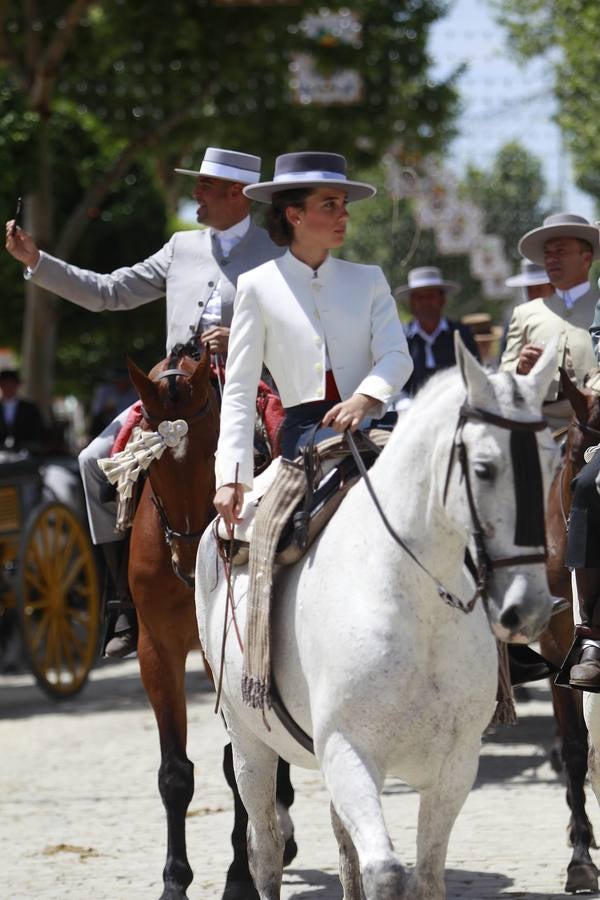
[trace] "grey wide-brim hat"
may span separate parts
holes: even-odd
[[[277,157],[273,180],[246,187],[243,192],[250,199],[265,203],[270,203],[274,194],[282,191],[299,188],[317,188],[327,186],[343,189],[346,193],[347,201],[351,202],[372,197],[377,192],[374,187],[366,183],[347,180],[346,161],[342,155],[333,153],[307,151],[283,154]]]
[[[454,282],[444,280],[441,271],[438,267],[429,266],[415,268],[409,271],[408,276],[408,284],[397,288],[393,293],[399,298],[404,298],[413,291],[420,288],[433,287],[441,289],[449,296],[450,296],[460,289],[460,285]]]
[[[524,258],[521,262],[521,270],[520,274],[512,276],[505,280],[506,287],[523,287],[536,286],[550,283],[549,277],[544,267]]]
[[[208,147],[206,150],[199,170],[194,170],[175,168],[176,173],[191,175],[197,177],[203,175],[213,178],[249,185],[260,181],[261,158],[254,155],[224,149]]]
[[[582,239],[591,245],[594,259],[600,259],[600,232],[597,227],[591,224],[583,217],[568,213],[558,213],[545,218],[542,226],[532,230],[523,236],[519,242],[518,249],[522,256],[542,266],[545,264],[544,253],[544,245],[549,240],[564,237]]]

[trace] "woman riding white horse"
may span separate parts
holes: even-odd
[[[229,526],[234,524],[241,509],[244,489],[252,486],[253,448],[256,388],[263,363],[270,370],[285,409],[281,454],[292,459],[307,432],[320,421],[337,431],[352,430],[385,413],[387,401],[402,388],[413,368],[391,291],[380,269],[331,258],[329,251],[342,245],[348,220],[347,203],[373,196],[374,187],[347,179],[345,157],[332,153],[288,153],[277,158],[273,181],[244,188],[246,196],[270,204],[270,236],[278,243],[287,243],[290,249],[284,256],[239,277],[231,331],[216,464],[217,482],[215,507]]]
[[[232,627],[225,637],[222,707],[234,749],[236,777],[248,813],[251,868],[261,900],[279,900],[283,843],[276,825],[274,790],[277,753],[298,765],[320,767],[330,794],[345,900],[444,900],[444,864],[451,827],[475,779],[482,733],[492,716],[497,688],[497,654],[493,633],[505,640],[532,640],[548,620],[550,606],[544,568],[543,501],[555,462],[555,447],[539,413],[556,365],[556,348],[549,345],[528,377],[502,373],[488,376],[460,343],[456,352],[462,374],[441,374],[419,394],[370,471],[372,485],[391,529],[387,530],[362,481],[352,488],[322,535],[298,564],[279,571],[273,599],[272,677],[291,716],[314,741],[314,757],[290,735],[273,713],[250,708],[241,700],[242,654]],[[214,672],[219,670],[227,589],[212,532],[205,532],[198,551],[196,593],[201,640]],[[410,882],[393,848],[383,818],[379,792],[387,774],[393,774],[421,792],[416,863]],[[232,585],[238,630],[244,630],[247,572],[238,568]],[[477,558],[482,602],[468,603],[474,584],[462,563],[467,546]],[[418,563],[404,551],[408,544]]]

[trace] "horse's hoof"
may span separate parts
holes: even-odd
[[[242,882],[236,881],[226,883],[224,892],[222,896],[222,900],[260,900],[259,895],[252,882]]]
[[[159,900],[188,900],[188,896],[186,892],[182,888],[170,886],[165,888]]]
[[[565,889],[567,893],[574,893],[586,891],[594,893],[598,893],[598,870],[593,863],[587,863],[571,862],[568,867]]]
[[[289,865],[297,855],[298,848],[293,835],[285,842],[283,858],[283,865],[284,867]]]

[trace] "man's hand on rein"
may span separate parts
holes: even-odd
[[[201,333],[201,339],[202,343],[208,346],[211,353],[226,354],[228,349],[228,345],[230,329],[224,326],[214,326]]]

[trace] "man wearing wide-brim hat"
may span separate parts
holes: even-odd
[[[403,391],[403,397],[412,397],[431,375],[440,370],[454,366],[456,362],[454,347],[454,332],[458,330],[465,344],[475,357],[479,359],[479,352],[471,331],[467,325],[446,318],[443,313],[447,298],[456,293],[460,286],[454,282],[445,280],[440,269],[433,266],[424,266],[409,270],[407,283],[394,291],[397,298],[407,303],[413,317],[404,327],[409,349],[414,365],[413,372]]]
[[[519,273],[504,280],[507,287],[521,288],[523,293],[523,300],[525,301],[549,297],[554,293],[554,287],[551,283],[544,266],[525,258],[522,258]]]
[[[176,232],[160,250],[145,260],[105,275],[80,269],[39,250],[31,236],[21,228],[13,229],[13,221],[7,223],[6,247],[26,268],[25,276],[43,288],[92,311],[127,310],[166,297],[167,329],[167,353],[176,345],[196,339],[210,347],[211,353],[226,353],[238,275],[284,253],[250,218],[250,200],[242,193],[245,187],[260,181],[261,158],[255,155],[219,148],[207,148],[199,169],[175,169],[195,179],[192,195],[197,203],[197,222],[206,229]],[[97,464],[97,459],[109,456],[115,439],[129,415],[129,408],[119,414],[80,455],[79,460],[85,490],[92,540],[103,548],[108,568],[116,583],[123,538],[115,529],[116,503],[102,503],[105,479]],[[124,640],[107,646],[108,655],[124,655],[136,646]]]
[[[599,295],[597,288],[589,283],[589,271],[593,261],[600,258],[600,232],[583,217],[568,213],[560,213],[546,217],[542,226],[527,233],[519,242],[519,251],[524,257],[545,268],[555,291],[548,297],[541,297],[515,307],[508,330],[506,347],[501,360],[501,369],[526,375],[540,356],[546,343],[553,338],[558,338],[558,365],[563,367],[578,385],[582,385],[587,372],[597,365],[589,329],[593,319]],[[560,393],[559,367],[548,392],[543,412],[554,429],[568,424],[571,414],[570,403]]]

